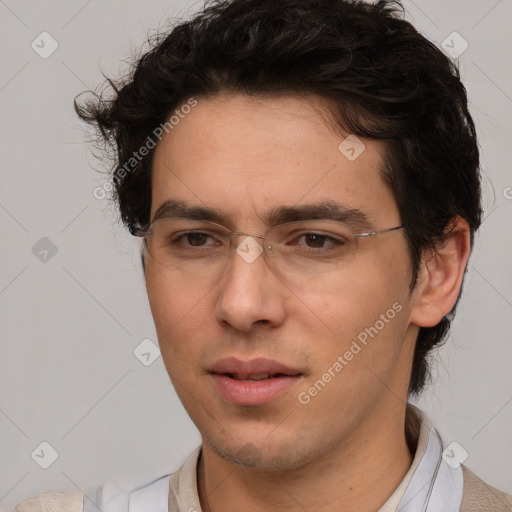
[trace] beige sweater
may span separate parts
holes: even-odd
[[[512,497],[488,485],[480,479],[466,467],[462,465],[464,477],[464,486],[463,497],[460,512],[512,512]],[[71,491],[66,493],[61,493],[53,492],[43,493],[37,498],[26,500],[17,505],[13,512],[82,512],[82,504],[83,496],[81,491]],[[180,511],[169,511],[172,512],[182,512]]]
[[[504,493],[485,483],[467,468],[462,464],[464,479],[463,495],[460,512],[508,512],[512,511],[512,496]]]

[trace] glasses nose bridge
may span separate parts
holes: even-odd
[[[235,238],[243,236],[263,240],[261,241],[266,240],[268,239],[267,234],[255,234],[243,232],[239,232],[237,231],[235,232],[231,231],[229,232],[230,244],[232,247],[236,247]],[[265,249],[265,244],[263,244],[263,245]]]
[[[263,239],[267,238],[265,234],[264,235],[260,234],[253,234],[245,232],[231,231],[229,232],[231,236],[249,236],[255,238],[259,238]]]
[[[235,242],[236,237],[248,237],[261,240],[262,251],[262,255],[267,262],[267,264],[271,264],[271,260],[268,260],[268,256],[273,255],[273,245],[270,238],[268,236],[268,232],[273,231],[270,229],[264,234],[254,234],[245,232],[233,231],[229,232],[230,245],[230,249],[231,257],[233,256],[233,253],[237,252],[238,247],[242,245],[244,239],[239,243]]]

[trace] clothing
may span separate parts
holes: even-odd
[[[408,442],[416,447],[413,462],[401,483],[378,512],[512,512],[512,497],[486,484],[464,466],[458,464],[444,454],[441,438],[426,416],[414,406],[408,404],[406,418],[406,431]],[[98,508],[104,512],[201,512],[196,476],[201,447],[198,447],[177,472],[163,476],[143,486],[131,491],[122,491],[110,482],[99,489],[94,504],[79,490],[68,493],[43,493],[37,498],[21,502],[13,512],[97,512]]]

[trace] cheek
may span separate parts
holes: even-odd
[[[341,273],[325,287],[324,292],[308,296],[310,308],[328,329],[329,334],[323,358],[324,366],[328,358],[335,359],[339,354],[349,350],[353,341],[361,341],[362,351],[356,358],[362,364],[379,364],[379,359],[388,360],[396,357],[401,348],[409,320],[410,299],[409,292],[410,275],[409,260],[404,255],[403,248],[388,244],[386,254],[368,251],[361,260],[345,272]],[[307,326],[301,326],[307,333]]]
[[[208,299],[209,293],[215,288],[215,284],[210,283],[209,287],[203,286],[199,283],[192,284],[189,276],[171,275],[149,264],[146,268],[146,288],[151,309],[157,329],[163,332],[174,328],[184,321],[188,322],[203,310]]]
[[[362,404],[373,400],[388,388],[394,388],[392,383],[397,371],[402,375],[406,369],[401,362],[408,322],[408,303],[403,297],[389,296],[385,293],[379,294],[361,290],[352,294],[353,301],[347,300],[334,307],[332,302],[326,322],[334,333],[315,344],[314,370],[310,380],[310,385],[314,386],[318,379],[323,380],[329,372],[337,374],[316,406],[330,408],[334,402],[344,414],[360,408]],[[303,326],[306,333],[308,326]]]
[[[175,279],[171,280],[168,276],[148,268],[146,272],[146,285],[149,302],[157,333],[160,346],[166,366],[177,360],[175,356],[184,357],[192,357],[193,341],[190,334],[204,329],[205,321],[207,314],[205,306],[207,301],[208,291],[195,286],[196,291],[188,284]]]

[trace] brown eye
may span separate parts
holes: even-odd
[[[303,236],[305,236],[305,241],[308,246],[314,248],[323,248],[327,238],[325,235],[313,234],[308,234]]]
[[[316,232],[307,232],[301,234],[294,239],[289,245],[301,246],[305,249],[332,250],[344,246],[346,242],[343,239],[325,234]]]
[[[207,240],[208,236],[208,235],[201,233],[190,233],[186,235],[186,236],[188,244],[192,246],[200,246],[204,245]]]

